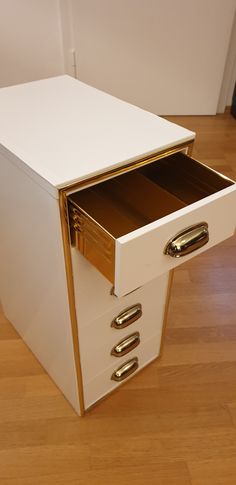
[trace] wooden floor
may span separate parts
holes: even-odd
[[[0,338],[0,485],[7,485],[132,485],[190,485],[236,485],[236,239],[233,238],[181,266],[175,273],[168,323],[162,359],[152,364],[122,388],[102,402],[82,419],[77,417],[70,406],[10,325],[1,315]],[[170,119],[197,132],[197,139],[194,153],[195,157],[236,179],[236,122],[229,114],[215,117],[175,117]]]

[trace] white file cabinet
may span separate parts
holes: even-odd
[[[235,216],[236,186],[234,182],[190,158],[194,133],[88,86],[68,76],[58,77],[2,89],[0,93],[0,227],[1,231],[0,252],[0,297],[6,315],[79,414],[124,382],[159,355],[170,287],[170,273],[176,266],[232,235],[235,230]]]

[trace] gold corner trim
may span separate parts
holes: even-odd
[[[170,300],[172,287],[173,283],[174,273],[174,269],[173,269],[169,271],[169,273],[167,287],[165,303],[163,318],[163,323],[161,341],[160,346],[159,359],[161,356],[163,351],[164,343],[167,327],[168,316]]]
[[[192,156],[194,144],[194,140],[192,143],[188,145],[187,150],[187,154],[190,158]]]
[[[59,199],[60,213],[62,233],[65,262],[66,275],[68,292],[69,307],[71,323],[72,336],[73,342],[74,356],[76,371],[78,390],[81,417],[85,414],[85,410],[83,388],[82,372],[81,365],[79,343],[79,337],[76,312],[75,299],[72,265],[70,246],[69,226],[68,221],[68,215],[66,195],[64,191],[59,191]]]

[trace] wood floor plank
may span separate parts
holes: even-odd
[[[73,415],[64,412],[63,415],[57,415],[49,417],[43,416],[37,419],[30,417],[26,420],[17,420],[17,415],[15,421],[5,421],[0,424],[0,451],[9,450],[20,449],[24,442],[24,448],[50,446],[59,444],[65,446],[69,445],[80,446],[80,443],[87,443],[92,435],[93,431],[92,423],[85,423],[84,420],[78,420],[77,416]],[[222,415],[222,421],[225,416]]]
[[[226,323],[224,326],[210,326],[200,327],[168,328],[166,334],[166,345],[177,344],[191,344],[212,343],[219,342],[221,345],[223,341],[227,342],[227,341],[231,342],[236,340],[236,325],[232,324],[230,325]]]
[[[17,421],[23,421],[27,420],[36,419],[40,416],[41,418],[71,416],[75,414],[72,408],[65,398],[58,393],[57,395],[45,395],[45,394],[33,396],[21,399],[4,399],[0,401],[1,412],[0,415],[0,423],[4,422]]]
[[[0,482],[7,478],[17,479],[19,478],[32,477],[40,475],[49,475],[56,472],[70,473],[71,468],[83,471],[89,470],[89,454],[88,445],[81,442],[79,448],[74,445],[48,445],[36,447],[22,447],[14,449],[9,453],[9,450],[0,450]]]
[[[135,483],[135,485],[151,485],[155,484],[162,485],[191,485],[189,473],[186,463],[178,461],[173,462],[163,463],[157,463],[148,467],[140,467],[138,462],[135,467],[127,467],[124,473],[114,473],[110,470],[98,470],[86,472],[80,470],[80,473],[73,471],[66,473],[42,476],[28,477],[21,479],[7,479],[2,481],[0,485],[66,485],[102,485],[100,484],[108,485],[112,483],[112,485],[130,485],[130,483]]]
[[[20,337],[12,326],[4,319],[2,318],[1,320],[1,316],[2,314],[0,312],[0,340],[8,340],[12,339],[17,340],[15,339],[20,339]]]
[[[0,380],[0,400],[6,399],[11,400],[15,398],[26,398],[32,396],[36,397],[37,395],[41,396],[48,395],[46,396],[55,395],[61,395],[59,390],[49,376],[43,373],[36,375],[26,375],[14,377],[2,377]]]
[[[218,460],[210,460],[189,462],[189,467],[191,478],[191,485],[235,485],[236,469],[236,456],[226,458],[222,458],[222,457]]]
[[[222,342],[211,342],[210,344],[203,342],[199,343],[179,344],[175,344],[166,346],[165,352],[159,364],[160,366],[173,365],[193,364],[198,363],[221,362],[235,362],[235,341],[227,342],[224,342],[224,346],[222,346]]]
[[[105,400],[97,405],[97,407],[89,411],[89,413],[95,413],[101,419],[105,419],[110,414],[116,419],[120,417],[132,419],[145,419],[146,416],[151,416],[153,420],[156,419],[157,414],[164,413],[171,413],[188,412],[200,410],[202,406],[212,408],[212,403],[217,406],[226,406],[227,403],[236,404],[236,391],[235,380],[225,382],[215,382],[196,385],[191,383],[182,387],[178,386],[157,388],[157,386],[148,388],[143,388],[139,387],[130,389],[125,389],[110,396]]]
[[[236,429],[222,428],[217,430],[206,429],[192,430],[194,429],[169,434],[160,433],[159,437],[148,437],[141,440],[137,438],[131,439],[127,442],[125,448],[119,440],[114,449],[112,439],[99,439],[98,443],[94,442],[91,446],[92,455],[91,466],[92,470],[101,469],[110,469],[114,471],[124,469],[128,466],[134,466],[138,463],[144,467],[148,456],[148,464],[154,464],[159,461],[179,461],[184,460],[188,462],[194,461],[198,455],[199,461],[213,459],[217,460],[227,458],[235,454],[235,449]],[[217,446],[219,439],[222,440],[223,447]],[[107,453],[107,446],[110,445],[110,454]]]

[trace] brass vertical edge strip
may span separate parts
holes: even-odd
[[[174,270],[173,269],[169,271],[169,275],[168,280],[166,295],[165,305],[163,319],[162,335],[161,337],[160,350],[159,357],[161,357],[163,349],[165,336],[166,332],[168,316],[169,307],[171,292],[173,281],[174,274]]]
[[[194,146],[194,141],[193,143],[188,145],[187,148],[187,154],[190,158],[192,155],[192,154]]]
[[[67,283],[68,293],[69,307],[71,323],[72,337],[73,341],[74,357],[76,370],[78,390],[81,417],[85,412],[82,373],[81,366],[79,344],[79,340],[76,311],[74,287],[72,265],[70,246],[69,228],[68,219],[68,214],[67,201],[65,192],[62,189],[59,193],[59,199],[60,213],[61,223],[63,242],[64,253],[65,259],[65,264]]]

